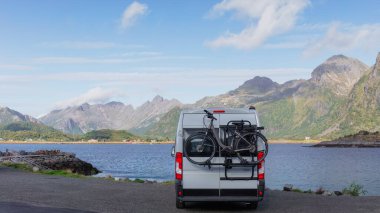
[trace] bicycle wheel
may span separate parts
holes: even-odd
[[[203,164],[209,162],[214,156],[217,148],[215,140],[211,137],[207,135],[204,133],[197,133],[197,134],[189,136],[185,142],[185,144],[184,151],[187,159],[192,163],[197,164]]]
[[[257,133],[247,133],[243,135],[234,142],[234,150],[236,150],[236,153],[241,162],[246,162],[251,164],[255,164],[259,163],[263,160],[264,160],[268,152],[268,145],[267,140],[264,135],[263,135],[259,132],[255,132]],[[264,151],[264,157],[259,160],[254,160],[255,155],[256,156],[257,151]]]

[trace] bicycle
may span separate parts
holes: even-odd
[[[235,127],[234,131],[227,128],[226,134],[231,134],[228,138],[232,139],[230,145],[223,144],[217,133],[213,123],[216,119],[213,114],[206,110],[203,110],[206,114],[203,119],[207,118],[211,119],[208,128],[204,121],[205,127],[206,127],[205,132],[199,132],[189,136],[186,140],[184,150],[187,159],[193,164],[206,165],[210,165],[212,159],[216,153],[217,145],[221,147],[221,151],[231,155],[236,154],[242,164],[257,164],[263,161],[267,155],[268,151],[268,146],[267,139],[259,132],[265,128],[263,127],[258,127],[255,125],[251,125],[250,121],[231,121],[227,124],[232,123]],[[258,148],[258,142],[262,143],[262,147],[265,148],[263,157],[259,159],[255,160],[254,156],[257,156]],[[245,123],[249,123],[249,125],[245,125]]]

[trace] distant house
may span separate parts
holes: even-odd
[[[306,135],[305,140],[310,140],[311,138],[307,136]]]
[[[0,138],[0,141],[4,141],[4,139],[2,138]]]
[[[91,139],[86,142],[93,143],[98,142],[98,140],[92,139]]]

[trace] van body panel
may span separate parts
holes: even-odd
[[[220,188],[223,189],[257,189],[258,181],[256,180],[220,180]]]
[[[186,189],[219,189],[220,187],[219,183],[220,171],[220,167],[222,166],[212,166],[212,167],[196,165],[190,162],[184,157],[183,162],[183,188]],[[219,163],[219,159],[214,158],[210,161],[213,163]]]

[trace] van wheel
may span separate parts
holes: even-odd
[[[176,208],[181,209],[185,208],[185,202],[182,201],[178,199],[176,199]]]
[[[248,208],[253,209],[254,209],[254,210],[258,208],[258,201],[253,201],[255,202],[250,202],[247,206]]]

